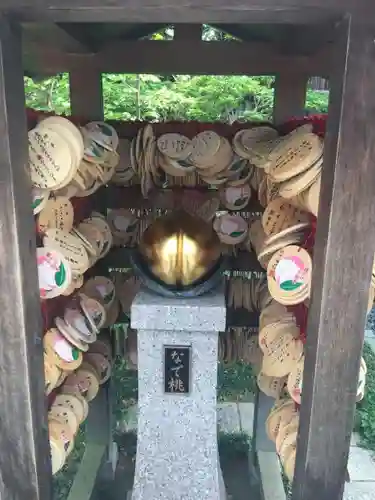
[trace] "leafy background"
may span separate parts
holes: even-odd
[[[187,120],[194,120],[206,122],[232,122],[236,120],[272,120],[274,89],[274,77],[227,76],[151,75],[103,74],[103,87],[105,118],[127,121],[139,119],[148,121]],[[25,88],[27,105],[32,108],[47,111],[53,111],[59,114],[70,114],[69,79],[66,73],[43,80],[34,82],[31,78],[25,77]],[[306,113],[326,112],[328,107],[328,92],[308,89],[306,100]]]

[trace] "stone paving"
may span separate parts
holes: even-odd
[[[351,481],[345,485],[345,489],[344,500],[375,500],[375,462],[372,453],[367,450],[360,448],[357,444],[359,440],[354,434],[349,456],[348,469]]]
[[[345,489],[344,500],[375,500],[375,464],[374,453],[359,447],[359,436],[353,434],[351,442],[350,452],[349,456],[348,469],[351,481],[345,485]],[[365,330],[365,342],[370,345],[375,352],[374,316],[373,313],[371,318],[369,318],[368,325],[371,329]]]

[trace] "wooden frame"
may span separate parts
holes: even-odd
[[[0,498],[43,500],[51,498],[51,471],[47,433],[47,418],[44,385],[41,312],[36,267],[35,229],[31,206],[31,183],[25,167],[28,163],[27,134],[25,111],[20,31],[5,20],[0,20],[0,142],[0,203],[1,207],[0,226],[0,281],[1,285],[0,304],[2,312],[0,316],[1,336],[0,363],[1,368],[0,389],[1,408],[0,413],[0,442],[3,452],[0,457]]]
[[[338,18],[346,13],[353,14],[365,20],[375,13],[372,0],[233,0],[229,4],[223,0],[209,0],[203,4],[198,0],[193,0],[188,3],[177,3],[166,6],[164,0],[149,0],[141,2],[135,2],[131,0],[82,0],[78,1],[70,0],[62,4],[57,0],[40,0],[37,4],[32,0],[1,0],[0,9],[6,12],[11,12],[26,19],[48,19],[54,21],[67,22],[71,21],[78,22],[106,22],[159,22],[172,23],[179,19],[183,19],[185,23],[204,23],[208,20],[212,23],[221,23],[230,22],[242,24],[247,23],[265,22],[278,23],[303,23],[320,22],[329,16]]]
[[[274,111],[273,120],[275,124],[281,124],[291,117],[303,117],[305,113],[305,108],[307,85],[309,79],[308,75],[302,71],[296,72],[284,72],[276,75],[275,85],[274,106]]]
[[[228,74],[278,74],[275,115],[278,119],[300,110],[306,76],[329,73],[331,80],[330,120],[326,139],[322,189],[314,258],[313,291],[310,308],[306,365],[293,500],[315,500],[317,490],[322,500],[341,500],[353,418],[357,380],[375,239],[372,225],[375,218],[375,206],[373,202],[375,139],[374,109],[375,59],[372,22],[375,6],[373,0],[234,0],[228,3],[222,0],[179,2],[166,6],[164,0],[71,0],[63,3],[51,0],[0,0],[0,10],[18,21],[83,21],[172,22],[177,19],[195,23],[306,23],[341,20],[337,26],[331,75],[329,62],[319,67],[316,56],[299,59],[294,70],[298,83],[292,91],[285,79],[286,61],[291,62],[291,56],[259,51],[241,44],[211,47],[197,40],[186,40],[184,34],[170,46],[145,44],[138,49],[139,63],[133,62],[132,42],[127,42],[125,54],[113,46],[96,55],[85,53],[85,47],[72,48],[71,41],[66,41],[74,52],[68,55],[45,50],[40,62],[45,71],[72,71],[73,113],[87,114],[89,109],[79,103],[85,96],[84,72],[89,68],[96,86],[91,95],[96,117],[101,109],[98,75],[102,71],[143,70],[147,64],[150,72],[217,72],[220,60],[213,52],[224,49]],[[3,250],[0,261],[1,309],[15,314],[0,316],[2,332],[0,395],[2,401],[0,442],[5,453],[0,458],[0,496],[17,500],[47,500],[51,498],[46,417],[43,388],[41,328],[36,268],[32,263],[35,253],[29,182],[24,167],[27,163],[26,125],[23,111],[22,72],[20,36],[17,28],[4,17],[1,21],[0,48],[0,118],[2,146],[0,150],[0,201],[3,209],[0,216],[0,235]],[[185,51],[206,51],[204,62],[184,61],[179,55],[183,46]],[[153,62],[169,54],[173,63]],[[288,89],[288,105],[278,102]],[[117,51],[117,55],[110,63],[106,56]],[[263,55],[269,62],[258,61]]]
[[[330,47],[326,47],[316,54],[308,56],[296,56],[280,53],[270,44],[262,43],[236,42],[213,42],[193,41],[177,39],[172,41],[125,41],[112,44],[95,54],[85,53],[68,53],[39,46],[25,46],[24,57],[25,61],[31,59],[34,68],[38,73],[55,74],[61,72],[91,71],[95,70],[102,73],[117,73],[126,71],[127,73],[176,74],[259,75],[267,75],[287,72],[292,75],[301,73],[322,76],[329,76],[331,65],[331,54]]]
[[[101,73],[91,66],[82,71],[82,69],[77,69],[69,73],[71,110],[74,110],[75,116],[82,116],[89,120],[104,120],[103,94],[102,79]]]
[[[357,382],[364,335],[369,286],[375,246],[375,236],[372,229],[375,213],[372,187],[375,182],[373,159],[375,155],[375,126],[370,111],[375,105],[374,95],[371,90],[375,82],[375,51],[372,27],[357,23],[347,15],[337,29],[335,72],[331,81],[331,95],[329,123],[325,141],[324,163],[316,240],[314,248],[314,264],[312,286],[313,293],[310,306],[307,334],[307,353],[305,365],[297,463],[293,494],[293,499],[313,500],[318,490],[321,500],[341,499],[352,430]]]

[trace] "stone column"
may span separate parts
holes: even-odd
[[[132,328],[138,329],[138,379],[139,389],[137,455],[132,500],[226,500],[226,495],[218,455],[216,404],[218,349],[218,332],[225,329],[226,312],[224,295],[222,291],[191,299],[163,298],[141,290],[133,303],[131,314]]]

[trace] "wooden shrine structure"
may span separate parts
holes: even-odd
[[[51,486],[43,374],[40,308],[35,261],[35,238],[27,164],[27,134],[23,74],[50,75],[65,71],[70,73],[72,114],[90,119],[101,118],[103,114],[101,72],[276,75],[275,102],[275,122],[303,114],[307,81],[312,75],[329,78],[331,95],[325,145],[323,177],[314,255],[313,291],[309,311],[306,365],[293,500],[315,500],[317,494],[324,500],[338,500],[342,498],[354,411],[357,379],[363,342],[370,278],[375,246],[374,220],[375,150],[375,5],[372,0],[201,0],[167,2],[159,0],[0,0],[1,21],[0,38],[0,279],[1,337],[0,360],[0,496],[5,500],[51,500]],[[202,23],[208,23],[237,37],[233,42],[202,42],[201,35]],[[143,38],[167,24],[175,24],[175,40],[162,42]]]

